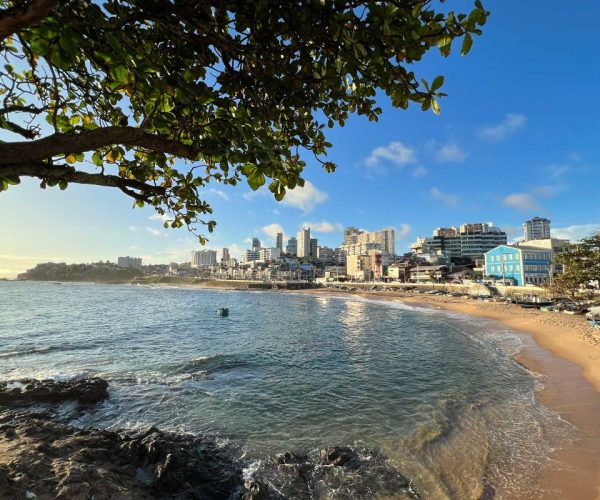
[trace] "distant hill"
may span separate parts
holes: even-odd
[[[115,263],[102,262],[87,264],[77,264],[55,263],[50,262],[37,265],[23,273],[18,275],[17,280],[50,281],[100,282],[107,283],[121,283],[128,282],[135,278],[143,276],[143,272],[139,269],[118,267]]]

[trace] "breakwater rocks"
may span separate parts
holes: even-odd
[[[409,480],[373,450],[345,447],[326,448],[303,455],[287,453],[257,461],[239,460],[240,449],[232,445],[221,446],[211,437],[165,432],[153,427],[143,431],[107,430],[75,427],[54,419],[55,409],[66,400],[84,403],[81,407],[94,412],[93,404],[108,396],[106,381],[97,378],[66,382],[27,380],[0,384],[0,498],[31,499],[106,499],[110,498],[229,499],[253,500],[295,498],[368,498],[386,496],[405,498],[419,498]]]

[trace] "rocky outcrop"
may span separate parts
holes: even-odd
[[[71,400],[75,400],[81,403],[95,403],[108,397],[108,384],[105,380],[98,378],[88,378],[79,380],[65,381],[25,379],[8,382],[0,382],[0,404],[9,405],[28,403],[38,403],[42,402],[55,403]]]
[[[0,384],[0,498],[31,499],[135,499],[167,498],[175,500],[204,499],[280,500],[285,498],[304,499],[328,497],[335,491],[335,498],[419,498],[408,479],[374,450],[339,447],[327,448],[307,454],[286,453],[252,464],[252,474],[243,474],[249,464],[238,460],[239,450],[220,446],[210,437],[164,432],[152,427],[142,432],[78,428],[52,420],[58,406],[27,403],[58,403],[75,400],[81,403],[95,403],[107,397],[108,384],[100,378],[66,382],[24,380]],[[78,405],[79,410],[90,409],[85,405]]]
[[[141,433],[92,429],[77,429],[67,425],[37,418],[20,418],[15,420],[5,416],[0,425],[0,498],[39,498],[80,499],[131,498],[224,499],[243,488],[241,467],[229,458],[227,453],[213,441],[192,436],[166,433],[153,428]]]

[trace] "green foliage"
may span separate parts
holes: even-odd
[[[253,191],[266,184],[277,200],[281,200],[288,189],[303,185],[304,156],[315,157],[327,172],[333,172],[337,165],[324,159],[329,148],[323,128],[344,125],[350,114],[359,114],[375,122],[383,110],[376,103],[377,90],[389,97],[394,107],[407,108],[411,102],[439,114],[444,78],[439,75],[430,82],[417,78],[411,66],[433,48],[448,57],[454,40],[462,39],[460,53],[466,55],[488,16],[479,0],[468,14],[435,10],[432,0],[398,1],[267,1],[194,2],[109,0],[99,3],[84,0],[59,1],[47,17],[0,42],[0,55],[4,58],[6,72],[0,76],[0,93],[5,105],[0,111],[0,127],[34,141],[25,159],[0,157],[0,189],[6,189],[12,178],[2,174],[10,163],[13,173],[21,163],[40,167],[38,173],[21,173],[42,178],[42,186],[59,185],[63,190],[68,182],[85,182],[121,188],[140,205],[148,204],[173,215],[172,228],[203,222],[211,232],[215,223],[200,218],[213,212],[200,195],[200,189],[210,182],[235,185],[244,179]],[[46,152],[35,142],[49,128],[58,136],[77,137],[66,150]],[[63,161],[99,175],[93,178],[60,174],[60,183],[45,168]],[[123,127],[122,140],[104,132],[111,127]],[[0,0],[0,7],[9,7],[23,2]],[[113,171],[122,182],[105,178]],[[144,134],[130,134],[131,127]]]
[[[556,295],[565,294],[573,298],[577,296],[581,289],[595,283],[596,286],[600,285],[600,232],[597,235],[585,238],[579,243],[574,244],[569,247],[566,252],[559,254],[556,259],[556,263],[563,266],[563,273],[558,275],[553,279],[550,287],[552,292]]]

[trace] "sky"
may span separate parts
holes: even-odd
[[[457,47],[446,60],[435,50],[415,70],[430,81],[439,74],[446,76],[443,90],[450,95],[441,101],[441,115],[423,112],[416,106],[406,111],[393,109],[382,95],[378,101],[384,112],[377,124],[362,117],[352,117],[344,127],[328,130],[328,140],[334,144],[327,157],[338,164],[337,172],[329,175],[307,157],[306,187],[289,192],[283,202],[276,202],[265,188],[254,193],[247,185],[208,187],[203,194],[213,207],[217,226],[206,247],[212,249],[230,248],[233,257],[249,246],[250,238],[259,237],[265,246],[274,246],[275,233],[282,230],[289,237],[308,224],[321,245],[340,246],[344,227],[353,226],[368,230],[395,227],[397,253],[406,251],[417,236],[430,236],[434,228],[473,222],[491,222],[507,231],[509,240],[522,236],[522,221],[537,215],[552,220],[552,236],[578,239],[600,229],[600,105],[597,94],[600,80],[596,21],[600,15],[600,3],[594,0],[529,2],[489,0],[483,4],[492,12],[482,36],[476,39],[469,55],[461,58]],[[118,255],[142,256],[145,263],[188,262],[191,251],[199,249],[198,241],[185,229],[163,229],[161,219],[149,208],[133,209],[131,199],[111,188],[70,185],[64,193],[57,188],[40,189],[38,180],[28,180],[0,194],[0,277],[12,277],[39,262],[53,261],[66,262],[116,261]],[[457,10],[468,2],[446,2]]]

